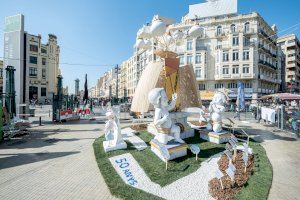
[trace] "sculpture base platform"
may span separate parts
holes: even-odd
[[[112,141],[103,141],[103,147],[105,152],[107,153],[107,152],[116,150],[125,149],[127,148],[127,146],[126,142],[122,141],[124,142],[119,143],[116,145],[112,145],[108,144],[111,142],[112,144]]]
[[[231,133],[227,131],[223,131],[219,133],[212,132],[205,130],[201,130],[199,131],[200,133],[200,138],[213,143],[219,144],[228,142],[231,137]]]
[[[159,146],[163,145],[168,151],[170,156],[170,158],[168,159],[167,160],[171,160],[181,157],[186,156],[187,154],[188,145],[185,143],[182,144],[175,141],[170,141],[167,145],[161,144],[156,140],[151,140],[150,143],[152,152],[154,152],[162,161],[166,162],[166,161]]]
[[[188,117],[187,113],[183,112],[173,112],[169,114],[173,123],[180,127],[181,132],[180,136],[182,140],[183,139],[193,137],[195,136],[195,132],[188,123],[187,121],[187,117]],[[157,134],[157,130],[154,124],[155,123],[150,123],[147,128],[147,131],[155,136]],[[169,135],[172,136],[174,135]]]
[[[194,130],[195,129],[189,128],[188,127],[184,129],[186,130],[180,133],[180,138],[182,139],[191,138],[189,137],[194,137],[195,133],[194,134]],[[158,132],[157,133],[157,129],[156,129],[154,124],[152,123],[150,123],[147,127],[147,131],[153,135],[156,136]],[[173,136],[171,133],[170,136]]]

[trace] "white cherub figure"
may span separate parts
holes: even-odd
[[[199,109],[200,113],[199,111],[200,118],[199,116],[199,122],[200,126],[204,125],[208,123],[208,119],[205,117],[206,111],[205,113],[206,109],[205,106],[203,106]]]
[[[222,92],[221,91],[217,91],[213,97],[212,101],[209,106],[209,108],[208,108],[211,115],[211,119],[213,124],[212,127],[214,132],[216,133],[220,133],[222,130],[222,114],[225,110],[224,104],[226,103],[227,99],[226,95]]]
[[[118,117],[116,115],[112,109],[111,109],[106,112],[106,116],[108,119],[108,120],[105,125],[105,135],[106,141],[109,141],[109,146],[117,146],[118,144],[123,142],[123,140],[121,134],[120,126]]]
[[[167,96],[165,91],[164,88],[156,88],[152,90],[151,90],[148,96],[148,99],[150,103],[154,105],[155,109],[154,124],[158,131],[158,133],[155,137],[156,140],[163,144],[167,144],[170,140],[174,139],[178,142],[180,143],[184,143],[184,142],[180,137],[180,127],[174,124],[171,119],[169,112],[171,110],[175,107],[177,98],[177,94],[175,92],[172,96],[172,102],[169,104]],[[169,134],[173,135],[173,137],[169,136]]]

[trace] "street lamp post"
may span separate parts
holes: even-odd
[[[78,96],[79,94],[79,84],[80,80],[78,78],[76,79],[75,80],[75,96]]]
[[[13,66],[7,66],[6,71],[6,78],[7,76],[6,83],[6,107],[7,107],[10,118],[11,119],[16,115],[16,111],[15,98],[15,85],[14,74],[16,70],[15,70]]]

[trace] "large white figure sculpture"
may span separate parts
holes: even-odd
[[[220,133],[222,130],[222,114],[225,110],[225,108],[224,106],[227,100],[227,99],[226,95],[222,92],[221,91],[217,91],[213,97],[212,101],[209,106],[209,110],[211,117],[213,131],[216,133]]]
[[[184,143],[184,142],[180,137],[180,127],[174,124],[171,119],[169,111],[173,109],[175,107],[176,103],[177,95],[176,93],[172,95],[172,100],[170,104],[169,104],[167,96],[165,91],[164,88],[155,88],[149,92],[148,98],[149,102],[154,105],[155,109],[154,124],[156,128],[158,131],[157,135],[155,137],[156,140],[163,144],[167,144],[170,140],[174,139],[178,142],[180,143]],[[169,135],[169,134],[173,135],[173,137]]]
[[[106,113],[106,118],[107,116],[108,120],[105,125],[105,135],[106,141],[103,142],[103,144],[105,152],[106,152],[119,149],[123,149],[127,148],[127,144],[124,141],[121,134],[120,124],[119,119],[115,112],[111,109],[109,109]]]

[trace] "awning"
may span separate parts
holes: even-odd
[[[207,90],[203,90],[205,91],[200,91],[200,94],[201,100],[205,100],[208,101],[206,100],[211,101],[212,100],[215,93],[215,91]]]
[[[273,94],[262,96],[261,99],[277,99],[289,101],[298,100],[300,100],[300,96],[299,94],[285,93],[275,93],[277,94]]]

